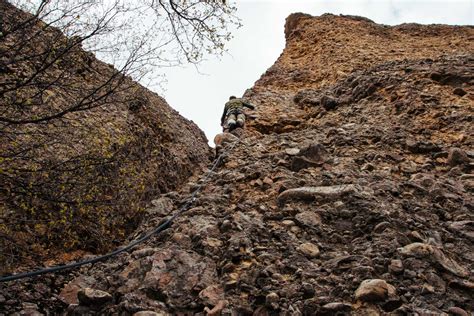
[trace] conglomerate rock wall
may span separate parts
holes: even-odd
[[[184,118],[169,106],[163,98],[123,75],[111,65],[100,61],[91,53],[83,50],[80,43],[66,37],[58,30],[16,8],[4,0],[0,0],[0,173],[0,273],[13,272],[19,268],[33,267],[47,260],[52,264],[88,253],[104,252],[118,246],[137,226],[143,212],[154,196],[174,189],[195,172],[200,172],[212,156],[204,133],[192,122]]]
[[[186,202],[201,183],[203,187],[192,208],[179,217],[172,227],[130,253],[91,267],[83,267],[65,287],[60,286],[72,275],[46,276],[36,280],[37,284],[59,284],[43,294],[37,289],[25,291],[23,302],[37,303],[29,308],[43,311],[65,311],[70,315],[90,314],[155,315],[169,314],[228,315],[437,315],[441,314],[466,315],[473,312],[473,193],[474,183],[473,166],[474,28],[439,25],[426,26],[411,24],[391,27],[379,25],[360,17],[325,15],[318,17],[295,13],[288,18],[285,30],[287,45],[279,59],[244,95],[259,108],[250,115],[246,130],[237,132],[241,140],[230,150],[237,138],[224,134],[222,163],[212,173],[209,183],[202,183],[203,176],[195,177],[178,191],[161,195],[147,211],[148,217],[133,238],[151,229]],[[7,311],[24,309],[12,295],[3,294],[11,303]],[[24,290],[29,283],[11,284],[12,291]]]

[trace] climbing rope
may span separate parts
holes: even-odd
[[[240,140],[241,139],[237,139],[228,150],[221,153],[207,173],[205,177],[194,191],[188,201],[172,216],[162,223],[157,227],[140,238],[129,243],[128,245],[106,254],[89,259],[73,263],[51,267],[34,271],[15,274],[13,275],[0,277],[0,282],[5,282],[46,274],[79,267],[88,264],[93,264],[107,259],[129,250],[141,243],[151,238],[152,236],[161,232],[168,228],[177,217],[178,217],[194,203],[197,195],[201,189],[210,179],[211,175],[219,164],[221,160],[227,152],[231,152]]]

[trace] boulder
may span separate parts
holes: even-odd
[[[389,298],[389,297],[393,297],[396,293],[395,287],[389,284],[385,280],[379,279],[370,279],[368,280],[364,280],[360,285],[356,291],[355,296],[356,300],[359,300],[368,302],[383,301]]]
[[[214,143],[216,147],[216,148],[221,147],[227,144],[235,142],[237,139],[238,141],[238,137],[230,133],[225,132],[223,133],[217,134],[214,139]]]
[[[266,296],[265,303],[266,306],[272,309],[277,309],[279,306],[279,301],[280,299],[278,294],[274,292],[270,293]]]
[[[311,259],[311,258],[315,258],[319,256],[320,251],[317,245],[314,244],[309,242],[308,242],[301,244],[297,249],[307,257]]]
[[[323,145],[319,144],[313,144],[309,146],[304,148],[303,148],[296,153],[296,151],[291,152],[295,152],[294,156],[291,161],[290,169],[293,171],[299,171],[299,170],[311,167],[320,166],[328,160],[329,154]]]
[[[311,211],[305,211],[296,215],[295,218],[300,224],[311,227],[317,227],[321,225],[321,220],[320,215],[316,213]]]
[[[84,288],[79,291],[77,295],[78,299],[80,305],[89,306],[101,306],[106,304],[112,301],[112,296],[110,293],[100,290],[89,288]]]
[[[79,276],[67,284],[61,291],[59,295],[60,299],[64,302],[70,305],[79,303],[78,298],[78,293],[81,289],[89,287],[97,281],[94,278],[89,276]]]

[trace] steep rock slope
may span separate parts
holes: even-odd
[[[209,183],[203,183],[204,176],[197,176],[178,191],[165,194],[153,201],[154,207],[147,210],[148,217],[133,238],[151,229],[189,200],[199,184],[204,185],[192,208],[179,217],[172,227],[129,254],[123,254],[111,261],[84,268],[61,291],[58,287],[68,276],[46,276],[36,280],[36,284],[49,284],[46,295],[38,289],[24,291],[29,283],[12,283],[4,299],[11,302],[4,310],[66,311],[70,315],[93,314],[154,315],[166,314],[281,315],[353,315],[405,314],[434,315],[443,314],[466,315],[472,311],[473,227],[472,125],[474,65],[474,29],[470,27],[404,25],[392,27],[382,26],[362,18],[325,15],[318,18],[296,13],[288,18],[286,27],[287,45],[279,59],[245,95],[259,107],[244,132],[239,130],[240,140],[233,148],[236,138],[226,135],[230,142],[223,144],[224,160],[212,173]],[[38,304],[20,306],[16,295],[23,290],[21,301]]]
[[[444,56],[468,54],[472,53],[473,27],[405,24],[393,27],[375,24],[366,18],[324,15],[315,19],[308,15],[299,13],[289,16],[285,28],[287,43],[284,51],[273,66],[258,80],[252,89],[254,102],[265,105],[259,107],[263,114],[254,127],[264,133],[278,129],[286,123],[298,124],[301,118],[305,118],[305,112],[294,106],[288,106],[287,98],[293,98],[294,94],[312,90],[331,85],[352,75],[358,70],[367,70],[374,66],[392,61],[428,60]],[[451,82],[448,88],[462,83]],[[465,104],[470,98],[459,101]],[[274,91],[278,97],[271,96]],[[309,102],[315,103],[314,97]],[[454,94],[450,98],[457,98]]]
[[[194,123],[183,118],[160,97],[123,75],[111,66],[96,59],[93,54],[83,51],[80,43],[66,37],[59,31],[19,10],[2,0],[0,4],[1,15],[0,60],[0,245],[0,270],[3,274],[19,265],[38,264],[56,254],[67,251],[58,261],[62,261],[74,255],[73,250],[92,252],[104,251],[120,244],[128,234],[135,229],[143,211],[155,195],[174,189],[208,161],[210,152],[205,135]]]

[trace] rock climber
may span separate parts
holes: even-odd
[[[236,98],[235,96],[230,96],[229,100],[230,101],[226,102],[223,114],[221,118],[221,125],[223,128],[224,132],[230,132],[238,127],[243,127],[245,123],[245,115],[243,111],[245,107],[254,110],[255,106],[247,102],[240,98]]]

